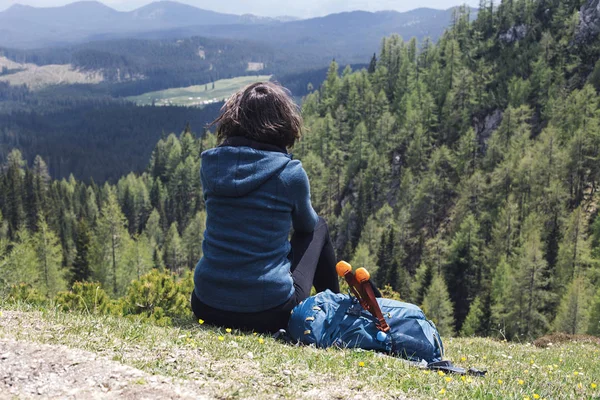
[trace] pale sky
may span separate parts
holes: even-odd
[[[479,4],[478,0],[427,0],[417,1],[379,0],[297,0],[293,1],[279,0],[177,0],[180,2],[206,9],[225,13],[240,14],[250,13],[262,16],[278,16],[287,15],[307,18],[345,11],[358,10],[374,11],[385,10],[408,11],[416,8],[425,7],[440,9],[447,9],[457,5],[466,4],[475,7]],[[58,6],[70,3],[75,0],[0,0],[0,12],[16,3],[24,4],[39,7],[49,7]],[[152,2],[148,0],[105,0],[101,2],[118,10],[125,11],[131,10]]]

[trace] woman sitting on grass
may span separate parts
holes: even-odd
[[[335,269],[336,259],[326,223],[312,208],[308,178],[300,162],[292,158],[288,151],[301,136],[302,120],[297,106],[282,87],[272,82],[252,84],[230,97],[221,110],[221,115],[212,123],[217,125],[217,136],[221,145],[202,153],[201,177],[207,215],[203,247],[203,256],[196,266],[194,278],[195,287],[191,297],[192,308],[196,317],[210,324],[260,332],[274,332],[286,327],[291,310],[309,295],[313,285],[318,292],[328,289],[339,294],[339,283]],[[289,232],[293,226],[294,233],[288,242]]]

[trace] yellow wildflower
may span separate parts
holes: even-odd
[[[439,391],[439,394],[445,394],[446,390],[447,389],[443,388]]]
[[[257,332],[253,332],[253,335],[256,336],[257,336]]]
[[[230,328],[226,328],[226,332],[229,333],[233,332],[232,331],[232,329]]]
[[[524,373],[527,374],[530,372],[526,369],[525,371],[524,369]]]
[[[218,340],[220,341],[224,341],[224,337],[222,336],[218,336]]]
[[[536,394],[533,394],[533,398],[537,400],[538,399],[540,398],[540,395]]]
[[[498,379],[497,383],[498,381],[498,384],[502,385],[503,383],[504,382],[500,379]]]
[[[262,344],[264,343],[264,339],[263,338],[259,338],[258,341],[261,345]]]
[[[582,389],[583,387],[581,383],[578,383],[577,387],[579,388],[577,389]]]
[[[466,383],[471,383],[473,381],[471,377],[468,377],[466,381],[468,382]]]
[[[443,371],[439,370],[438,373],[439,376],[445,376],[446,375]]]
[[[199,319],[198,322],[200,325],[204,324],[205,321],[203,319]]]
[[[532,358],[530,361],[530,364],[534,364],[534,360]]]
[[[429,370],[425,370],[422,372],[426,375],[427,375],[431,372]]]
[[[445,380],[447,382],[451,382],[452,380],[452,378],[450,377],[446,377]]]
[[[579,375],[579,373],[580,372],[576,371],[572,374],[575,376]]]
[[[466,381],[466,377],[465,376],[461,376],[461,379],[464,383]]]
[[[591,383],[591,385],[590,385],[592,389],[596,389],[597,388],[597,384],[595,383]]]
[[[461,361],[463,362],[466,361],[466,357],[461,357]]]
[[[519,378],[518,383],[519,385],[523,385],[524,384],[524,380],[520,379]]]
[[[361,360],[358,364],[359,367],[364,367],[365,365],[366,364],[362,361]]]

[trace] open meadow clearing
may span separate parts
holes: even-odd
[[[160,106],[172,105],[181,106],[202,106],[213,103],[222,101],[241,88],[252,83],[262,81],[267,81],[272,77],[269,75],[254,75],[252,76],[242,76],[234,78],[218,80],[213,83],[192,86],[181,88],[173,88],[164,90],[145,93],[141,95],[128,97],[127,99],[134,102],[139,105],[150,105],[152,104]]]

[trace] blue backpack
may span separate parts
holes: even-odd
[[[362,307],[357,298],[344,294],[336,294],[328,290],[306,299],[292,310],[287,332],[293,340],[305,344],[312,344],[323,348],[333,346],[345,348],[359,348],[378,351],[405,358],[411,361],[422,362],[423,360],[429,364],[441,363],[444,352],[442,341],[434,324],[427,319],[420,308],[412,304],[381,298],[376,299],[390,328],[389,332],[385,333],[379,330],[376,325],[377,319]]]

